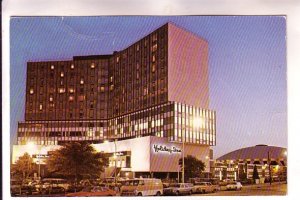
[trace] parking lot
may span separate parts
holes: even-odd
[[[285,183],[274,183],[271,185],[267,184],[253,185],[249,185],[243,186],[243,190],[233,191],[228,191],[223,188],[219,191],[211,193],[201,194],[192,194],[192,196],[280,196],[287,195],[287,184]],[[43,194],[45,195],[37,194],[33,194],[29,195],[23,195],[21,196],[36,197],[41,196],[46,197],[53,196],[51,197],[56,197],[65,196],[65,194]],[[117,194],[118,197],[121,194]]]
[[[238,191],[230,191],[222,190],[215,193],[203,194],[201,194],[199,195],[210,196],[278,196],[287,195],[287,184],[283,183],[275,183],[270,186],[269,184],[253,185],[251,185],[243,186],[243,189]],[[192,195],[194,196],[198,196],[199,194],[194,194]]]

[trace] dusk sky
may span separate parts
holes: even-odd
[[[11,126],[11,139],[14,144],[16,140],[17,122],[24,121],[26,70],[26,62],[31,61],[64,60],[71,60],[74,55],[87,55],[110,54],[114,51],[121,50],[168,22],[172,22],[208,41],[209,47],[209,75],[210,109],[215,110],[217,114],[217,145],[213,147],[215,158],[236,149],[261,144],[287,147],[287,110],[286,49],[286,18],[277,16],[191,16],[169,17],[148,17],[143,17],[26,17],[12,18],[10,26],[10,39],[11,49],[10,64]]]

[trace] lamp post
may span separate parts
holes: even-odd
[[[114,154],[115,164],[115,180],[114,178],[115,184],[115,188],[117,184],[117,178],[116,180],[117,172],[117,158],[116,151],[117,153],[116,139],[114,141],[114,146],[115,146],[114,150],[115,150]]]
[[[209,161],[207,162],[210,162],[209,156],[206,156],[205,159]],[[210,170],[208,173],[208,182],[210,179]]]
[[[269,170],[270,184],[271,186],[272,182],[272,176],[271,169],[270,156],[270,151],[268,151],[268,160]]]
[[[182,153],[182,183],[184,183],[184,173],[185,167],[184,156],[184,152],[185,148],[184,150],[185,136],[185,129],[183,133],[183,138],[182,142],[183,146]]]

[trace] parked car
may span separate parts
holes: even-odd
[[[34,187],[32,187],[32,186],[25,183],[20,180],[13,179],[12,178],[10,187],[11,191],[11,195],[14,196],[24,195],[28,195],[32,194],[33,190],[34,192]]]
[[[68,197],[83,197],[100,196],[116,196],[116,192],[106,187],[96,186],[87,186],[89,187],[85,187],[82,191],[73,193],[69,193],[65,195]]]
[[[214,185],[213,185],[209,182],[195,182],[193,190],[194,193],[209,193],[216,192],[218,190],[218,186]]]
[[[64,193],[70,189],[71,188],[69,183],[64,179],[54,178],[44,178],[40,183],[35,185],[35,190],[42,194],[49,194],[60,193]]]
[[[242,188],[242,184],[239,182],[229,182],[226,187],[227,190],[241,190]]]
[[[126,180],[121,187],[121,188],[120,192],[121,196],[155,196],[153,195],[159,196],[163,194],[163,185],[161,179],[149,178],[142,178],[138,179],[134,179]]]
[[[170,186],[166,188],[164,188],[164,195],[178,195],[189,194],[189,195],[193,193],[193,184],[189,183],[172,183],[174,184],[170,184]]]

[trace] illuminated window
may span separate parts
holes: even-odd
[[[144,88],[144,95],[147,95],[148,93],[148,88]]]
[[[116,59],[117,63],[119,62],[119,55]]]
[[[50,97],[49,100],[51,103],[53,101],[53,97]]]
[[[43,108],[42,104],[39,105],[39,110],[42,110]]]
[[[81,78],[80,83],[80,84],[84,84],[84,82],[83,78]]]
[[[95,64],[93,62],[91,65],[92,70],[94,67],[95,69]]]
[[[51,65],[51,70],[55,69],[54,68],[54,65]]]
[[[156,58],[154,54],[152,57],[152,62],[155,62],[156,60]]]
[[[111,85],[110,88],[110,90],[113,90],[114,89],[114,85]]]
[[[154,52],[157,50],[157,44],[153,45],[151,49],[153,53]]]
[[[33,94],[34,92],[34,90],[32,89],[30,89],[30,94]]]
[[[63,77],[64,77],[64,72],[61,72],[60,76]]]
[[[153,42],[154,41],[157,41],[157,34],[154,34],[152,37]]]
[[[138,52],[139,50],[139,44],[137,44],[136,49]]]
[[[102,91],[103,93],[105,89],[102,85],[100,88],[101,93]]]
[[[113,76],[110,77],[110,82],[113,82]]]
[[[74,64],[72,64],[71,67],[71,69],[74,69]]]
[[[74,100],[74,96],[69,96],[69,101],[73,101]]]
[[[84,101],[85,100],[85,96],[84,95],[80,95],[79,97],[78,95],[78,100],[80,101]]]
[[[69,93],[74,93],[74,89],[72,88],[70,88],[69,91]]]
[[[156,65],[154,64],[152,64],[152,72],[155,72],[156,68]]]
[[[65,93],[65,88],[59,88],[59,93]]]

